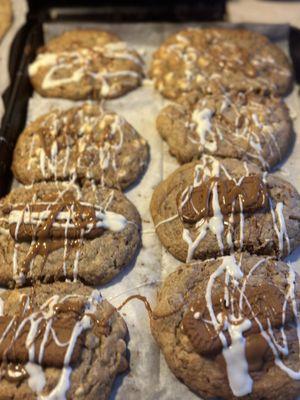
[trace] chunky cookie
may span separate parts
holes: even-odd
[[[2,39],[10,26],[12,21],[12,11],[11,0],[1,0],[0,5],[0,40]]]
[[[185,163],[201,157],[203,153],[213,154],[217,156],[235,158],[252,161],[267,169],[278,163],[287,152],[292,139],[292,124],[288,110],[283,100],[277,97],[264,97],[254,93],[239,92],[234,94],[205,95],[195,105],[189,105],[186,101],[181,104],[168,105],[160,113],[157,119],[157,129],[161,136],[167,141],[171,153],[177,158],[180,163]]]
[[[0,201],[0,285],[9,286],[19,286],[31,284],[37,281],[48,282],[69,279],[74,281],[79,280],[91,285],[102,284],[110,280],[132,261],[141,243],[140,232],[140,217],[134,205],[119,191],[87,185],[81,190],[75,185],[71,183],[42,183],[27,187],[14,188],[11,193]]]
[[[283,94],[289,90],[292,82],[292,69],[286,56],[277,46],[273,44],[264,36],[256,32],[244,30],[218,28],[194,29],[182,30],[168,38],[154,54],[150,74],[154,80],[156,88],[166,97],[172,99],[178,99],[183,95],[195,93],[199,94],[212,93],[221,93],[228,90],[253,90]]]
[[[300,243],[300,196],[293,186],[277,176],[262,174],[257,166],[234,159],[217,159],[210,156],[202,156],[201,160],[187,164],[179,168],[156,187],[151,202],[151,212],[158,236],[168,251],[179,260],[188,262],[194,259],[204,259],[228,254],[235,250],[246,251],[256,254],[273,255],[284,257],[294,250]]]
[[[15,148],[12,167],[15,177],[21,182],[25,184],[42,181],[66,180],[75,175],[78,180],[90,179],[107,186],[120,188],[124,189],[139,178],[143,172],[147,164],[149,156],[149,149],[146,142],[124,118],[113,112],[103,110],[99,105],[87,103],[81,106],[62,111],[55,110],[30,123],[20,136]]]
[[[143,61],[137,52],[132,49],[117,36],[113,34],[96,30],[73,30],[51,40],[40,50],[36,59],[29,67],[29,73],[32,84],[37,92],[46,97],[54,97],[67,98],[75,100],[91,98],[97,99],[104,98],[114,98],[122,95],[132,90],[140,85],[143,77]]]
[[[172,372],[190,388],[205,399],[217,398],[230,399],[242,398],[248,400],[291,400],[296,398],[300,391],[299,352],[300,333],[298,328],[300,323],[297,305],[299,298],[299,278],[290,266],[282,262],[260,256],[252,256],[241,253],[203,262],[181,265],[175,272],[168,276],[158,294],[158,300],[151,323],[152,332],[163,353]]]
[[[102,299],[100,293],[96,290],[92,290],[78,283],[55,283],[51,285],[38,285],[33,288],[27,288],[19,290],[7,291],[1,294],[0,339],[0,360],[1,376],[0,399],[46,399],[91,400],[108,399],[114,381],[117,374],[127,369],[125,337],[127,333],[126,324],[110,303]]]

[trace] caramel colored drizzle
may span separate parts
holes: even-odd
[[[66,349],[76,322],[81,319],[84,313],[84,304],[82,300],[77,302],[73,300],[55,304],[52,312],[49,318],[42,310],[35,312],[30,305],[31,301],[31,297],[23,296],[20,305],[19,310],[13,317],[5,316],[0,316],[0,359],[6,363],[11,362],[15,364],[29,362],[29,349],[33,344],[35,349],[32,361],[47,366],[62,367]],[[82,344],[82,337],[79,337],[74,347],[71,358],[71,364],[75,362],[78,358]],[[36,323],[36,330],[34,334],[31,333],[31,328]],[[47,331],[50,328],[55,334],[55,340],[53,334]],[[39,355],[42,351],[43,358],[39,360]],[[46,337],[46,343],[42,344]],[[41,349],[44,345],[44,351]]]
[[[20,263],[19,272],[25,276],[26,276],[30,269],[30,265],[37,256],[42,256],[42,266],[44,266],[50,254],[62,248],[66,245],[67,247],[66,253],[68,254],[69,249],[79,247],[81,242],[78,240],[68,240],[66,244],[64,240],[39,240],[39,241],[32,243],[28,252],[24,260]]]
[[[125,299],[125,300],[121,305],[116,308],[116,310],[120,311],[127,303],[133,300],[137,300],[141,301],[144,305],[147,311],[149,318],[152,319],[153,313],[151,306],[146,297],[141,295],[132,295]]]
[[[212,189],[216,184],[217,187],[219,203],[222,214],[227,215],[231,213],[251,212],[268,207],[268,198],[267,189],[261,178],[257,176],[246,176],[237,183],[233,180],[216,178],[211,178],[197,186],[188,187],[179,197],[178,206],[180,216],[184,223],[195,223],[204,218],[208,218],[214,215],[212,200]],[[240,204],[239,198],[242,198],[242,204]]]
[[[85,331],[90,328],[98,336],[109,334],[109,321],[105,319],[106,326],[95,314],[95,306],[93,294],[87,299],[83,296],[67,295],[61,299],[56,295],[48,299],[37,311],[33,305],[34,290],[30,296],[23,295],[16,313],[12,316],[0,316],[0,358],[2,362],[1,377],[14,382],[19,382],[28,377],[25,365],[28,361],[47,367],[64,368],[78,362],[83,344]],[[84,317],[89,319],[84,321]]]
[[[245,332],[244,336],[246,337],[259,334],[259,328],[253,316],[253,313],[260,321],[264,329],[268,329],[268,322],[275,328],[282,328],[282,310],[285,298],[284,294],[275,286],[265,283],[263,283],[256,287],[250,286],[246,289],[244,294],[248,301],[242,311],[239,306],[240,297],[240,291],[232,287],[228,288],[229,296],[228,300],[224,301],[223,295],[224,291],[216,291],[213,296],[213,307],[223,324],[220,331],[224,329],[225,320],[234,325],[241,324],[241,320],[236,321],[232,319],[232,314],[238,318],[241,314],[244,320],[249,319],[251,322],[251,327]],[[223,345],[212,324],[210,324],[210,318],[206,303],[205,298],[199,296],[198,300],[191,303],[188,311],[184,316],[182,323],[184,333],[188,336],[195,350],[200,354],[206,357],[213,357],[220,353],[223,349]],[[252,354],[251,347],[255,345],[255,354],[252,355],[251,362],[261,364],[262,359],[265,355],[266,347],[266,342],[262,341],[257,344],[251,341],[248,345],[247,351]],[[289,314],[284,323],[290,322],[292,316]],[[229,345],[231,344],[229,337],[228,339]]]
[[[8,220],[10,233],[16,243],[13,260],[14,274],[15,281],[23,283],[34,259],[38,256],[42,256],[42,269],[45,264],[50,254],[55,251],[64,248],[64,273],[66,276],[66,263],[71,248],[77,248],[76,254],[74,262],[73,274],[75,281],[77,278],[79,255],[79,249],[83,242],[83,239],[93,239],[100,236],[106,229],[116,232],[123,230],[127,223],[126,218],[122,215],[107,210],[107,205],[104,207],[97,206],[87,203],[82,203],[69,196],[61,194],[54,202],[36,202],[7,207],[4,212],[9,215]],[[30,247],[26,255],[18,265],[17,258],[17,250],[18,242],[26,241],[30,242]]]
[[[72,202],[60,202],[55,204],[39,203],[28,204],[25,206],[14,207],[10,212],[10,232],[12,237],[16,240],[20,241],[45,240],[50,238],[57,239],[61,239],[65,238],[72,239],[77,239],[81,237],[83,230],[85,238],[93,238],[99,236],[104,230],[97,227],[97,219],[95,206],[85,205],[77,201]],[[20,214],[21,218],[19,217],[14,218],[14,214]],[[59,219],[60,213],[63,216]]]
[[[88,178],[92,180],[94,173],[94,168],[97,168],[97,175],[100,174],[101,182],[104,183],[104,174],[107,169],[112,170],[117,174],[117,155],[122,149],[124,138],[124,134],[130,131],[135,137],[136,133],[132,127],[126,123],[124,119],[113,113],[105,112],[98,108],[94,109],[85,104],[82,108],[72,109],[61,113],[57,113],[50,114],[45,122],[36,132],[32,139],[32,149],[27,167],[28,170],[31,170],[32,158],[36,156],[36,151],[34,151],[36,138],[38,138],[38,145],[41,149],[39,156],[39,168],[44,178],[49,174],[56,178],[58,170],[58,162],[61,162],[60,156],[65,149],[62,172],[64,177],[68,175],[68,167],[75,168],[74,172],[82,171],[83,168],[87,168]]]
[[[149,302],[145,296],[139,295],[131,295],[122,302],[119,306],[114,309],[112,313],[109,317],[110,318],[113,313],[117,311],[119,311],[124,308],[125,305],[133,300],[138,300],[142,302],[143,303],[148,314],[149,320],[154,320],[162,318],[166,318],[171,316],[175,314],[180,311],[185,303],[185,302],[180,303],[180,305],[174,308],[172,311],[164,313],[158,313],[152,310],[152,308]]]
[[[199,296],[198,300],[190,302],[190,309],[184,316],[182,326],[183,331],[188,337],[196,352],[206,357],[223,356],[214,359],[221,362],[221,367],[225,367],[230,387],[235,396],[243,396],[252,392],[253,386],[253,379],[248,372],[258,371],[268,362],[276,365],[291,378],[296,380],[300,380],[300,371],[290,368],[284,360],[289,354],[289,343],[286,328],[293,329],[299,340],[299,319],[295,294],[296,275],[293,269],[288,266],[286,277],[287,284],[281,289],[274,283],[270,282],[266,277],[266,281],[262,281],[258,275],[250,286],[249,281],[257,269],[261,267],[266,268],[264,259],[260,259],[246,274],[241,268],[241,264],[237,262],[233,254],[222,258],[221,263],[212,273],[205,285],[205,295]]]
[[[12,330],[11,328],[0,345],[0,359],[17,364],[15,363],[20,363],[24,364],[29,361],[29,353],[26,344],[31,326],[30,321],[26,322],[29,317],[25,315],[22,319],[20,317]],[[61,346],[51,337],[48,338],[43,358],[40,364],[47,366],[52,366],[58,368],[62,367],[64,359],[66,346]],[[64,315],[52,322],[51,327],[54,331],[59,342],[68,344],[77,319],[74,316]],[[39,354],[42,346],[42,342],[46,334],[46,330],[48,325],[46,319],[41,315],[35,318],[42,318],[39,327],[37,335],[34,338],[35,353],[32,362],[39,363]],[[72,353],[70,364],[73,364],[78,358],[80,354],[80,349],[82,345],[82,337],[78,337]],[[4,333],[10,326],[12,319],[11,317],[0,317],[0,334],[3,335]],[[18,329],[22,329],[18,336],[17,340],[13,339]],[[23,328],[19,327],[24,324]]]

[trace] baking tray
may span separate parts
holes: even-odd
[[[167,147],[156,132],[155,125],[155,118],[160,109],[167,103],[150,85],[145,84],[140,88],[123,97],[107,102],[105,106],[122,114],[149,142],[151,151],[150,165],[140,183],[126,192],[127,196],[137,207],[142,217],[143,225],[143,247],[137,258],[135,265],[130,266],[110,283],[101,289],[104,296],[115,305],[119,305],[128,295],[135,293],[144,294],[153,304],[158,284],[180,264],[162,248],[156,236],[149,212],[149,203],[154,187],[178,166],[176,160],[169,155]],[[123,39],[143,53],[147,64],[154,49],[170,34],[184,27],[187,24],[161,23],[120,23],[116,24],[100,23],[88,23],[58,20],[40,23],[35,21],[25,27],[16,38],[10,61],[10,66],[13,77],[13,83],[6,94],[7,110],[4,117],[0,137],[0,182],[2,194],[7,192],[13,182],[10,174],[11,154],[16,140],[26,122],[49,110],[54,106],[63,108],[73,105],[75,102],[59,99],[45,99],[33,92],[28,79],[27,70],[28,65],[34,58],[38,47],[43,44],[44,37],[48,39],[64,30],[80,27],[95,27],[115,32]],[[123,315],[128,325],[130,338],[129,344],[131,372],[117,379],[112,395],[112,399],[123,400],[158,400],[199,399],[173,376],[166,365],[164,359],[150,334],[147,315],[142,304],[134,301],[124,308]],[[238,26],[259,31],[266,34],[281,46],[292,58],[297,78],[299,76],[299,58],[300,32],[286,25],[256,25],[250,24]],[[297,138],[289,158],[278,172],[300,189],[300,180],[295,172],[300,169],[298,153],[300,143]],[[299,102],[297,86],[287,98],[287,102],[295,119],[295,130],[300,133]],[[295,252],[289,259],[297,267],[299,253]],[[199,23],[188,26],[205,26]],[[23,55],[18,63],[18,54]],[[236,24],[226,24],[236,28]]]

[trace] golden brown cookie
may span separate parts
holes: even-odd
[[[75,30],[66,32],[48,42],[40,51],[36,59],[29,67],[29,73],[32,84],[37,92],[46,97],[57,97],[75,100],[91,98],[97,99],[118,97],[134,89],[140,85],[143,77],[143,61],[137,52],[132,49],[117,36],[113,34],[98,30]]]
[[[75,399],[102,400],[108,399],[114,381],[117,375],[127,369],[125,337],[127,333],[126,324],[110,303],[103,299],[98,291],[90,289],[79,283],[55,283],[51,285],[36,285],[34,289],[30,288],[8,291],[1,294],[1,306],[0,327],[1,335],[0,344],[1,376],[0,399],[25,399],[50,398],[71,400]]]
[[[40,117],[29,124],[19,138],[15,148],[12,168],[15,176],[21,183],[28,184],[41,181],[68,180],[73,176],[79,181],[89,180],[110,187],[125,188],[134,182],[141,176],[147,165],[149,156],[149,149],[147,143],[125,119],[114,112],[106,111],[98,104],[85,103],[81,106],[62,111],[58,109]]]
[[[278,257],[284,257],[292,252],[300,244],[300,195],[291,184],[275,175],[264,175],[256,165],[229,158],[219,159],[204,154],[200,160],[182,166],[176,170],[156,187],[153,194],[150,208],[156,231],[162,243],[169,252],[179,260],[188,262],[194,259],[204,259],[229,254],[233,251],[247,251],[252,254],[274,255]]]
[[[271,92],[279,94],[284,94],[290,89],[292,81],[292,70],[286,55],[275,45],[264,36],[256,32],[237,29],[213,28],[198,29],[191,28],[179,32],[168,38],[154,54],[150,72],[156,87],[165,97],[176,100],[184,95],[214,93],[222,93],[229,90],[242,91],[254,90],[261,92]]]
[[[151,322],[152,332],[165,357],[168,365],[174,374],[190,388],[204,399],[219,398],[230,400],[241,398],[248,400],[294,400],[300,391],[299,352],[299,318],[297,307],[299,296],[299,278],[290,266],[272,258],[240,253],[211,260],[180,265],[176,271],[167,277],[158,294],[158,298]]]
[[[93,186],[88,184],[82,189],[72,183],[41,183],[30,186],[13,189],[8,195],[0,200],[0,284],[7,287],[29,285],[38,281],[49,282],[60,280],[80,280],[91,285],[98,285],[108,282],[133,260],[141,244],[141,237],[140,233],[141,225],[140,217],[134,205],[119,191],[111,189]]]
[[[262,96],[252,92],[248,93],[240,92],[227,94],[205,95],[194,104],[189,104],[187,100],[191,100],[190,96],[180,104],[167,105],[160,113],[157,119],[157,129],[160,134],[167,142],[171,153],[177,158],[180,163],[190,162],[194,159],[201,158],[202,153],[211,154],[217,156],[235,158],[254,162],[264,169],[269,169],[278,163],[287,153],[293,137],[292,123],[288,109],[283,100],[277,97]]]

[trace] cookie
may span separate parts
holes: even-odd
[[[91,98],[98,99],[109,99],[119,97],[134,89],[140,85],[144,75],[143,70],[143,61],[137,52],[122,41],[117,35],[97,30],[76,30],[66,32],[48,42],[39,52],[35,60],[29,67],[29,73],[32,85],[37,92],[43,96],[65,98],[75,100]]]
[[[264,169],[268,169],[274,166],[286,155],[293,137],[292,122],[290,118],[288,109],[283,100],[277,97],[264,97],[254,93],[236,93],[217,95],[204,95],[196,104],[191,105],[184,101],[180,104],[169,105],[162,110],[157,119],[157,130],[169,145],[170,153],[176,157],[180,163],[185,163],[201,157],[203,153],[211,154],[222,157],[237,158],[254,162]]]
[[[81,106],[62,111],[54,110],[30,123],[20,136],[15,148],[12,167],[15,177],[24,184],[42,181],[69,180],[73,175],[80,181],[87,179],[92,180],[106,186],[124,189],[138,179],[142,174],[147,164],[149,156],[149,149],[146,142],[124,118],[113,112],[103,110],[99,105],[86,103]]]
[[[257,400],[265,399],[288,400],[295,399],[300,390],[299,355],[299,344],[300,334],[297,328],[300,322],[296,304],[299,298],[299,278],[289,265],[268,257],[256,256],[241,253],[203,262],[198,261],[187,265],[182,265],[173,273],[167,277],[158,295],[158,301],[151,320],[152,333],[161,349],[172,372],[191,389],[205,399],[211,398]]]
[[[11,1],[9,0],[1,0],[0,3],[0,42],[9,28],[12,22],[12,10]]]
[[[163,96],[172,99],[177,99],[184,95],[190,94],[221,93],[228,90],[242,91],[247,90],[284,94],[291,88],[292,80],[292,68],[285,54],[264,36],[256,32],[237,29],[213,28],[199,29],[191,28],[179,32],[169,37],[154,54],[150,71],[150,75],[153,79],[156,87]]]
[[[90,289],[79,283],[55,283],[51,285],[38,285],[33,288],[27,288],[5,292],[1,294],[1,305],[0,328],[1,332],[0,347],[1,371],[0,399],[72,399],[101,400],[108,399],[114,381],[116,376],[127,369],[125,337],[127,333],[126,323],[108,301],[102,299],[99,291]]]
[[[91,285],[98,285],[108,282],[133,260],[141,243],[141,221],[137,210],[120,191],[87,185],[81,190],[75,185],[71,183],[41,183],[28,187],[18,187],[0,201],[0,285],[11,287],[15,285],[20,286],[36,283],[36,281],[47,282],[70,279],[74,281],[79,280]]]
[[[198,161],[187,164],[179,168],[156,187],[151,202],[151,213],[156,228],[156,232],[165,248],[177,259],[188,262],[194,259],[205,259],[228,254],[235,250],[247,251],[252,254],[273,255],[277,257],[284,257],[292,252],[300,243],[300,196],[292,185],[277,176],[262,174],[257,166],[234,159],[218,159],[211,156],[204,156]]]

